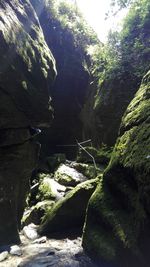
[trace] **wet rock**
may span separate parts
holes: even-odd
[[[56,181],[57,181],[61,184],[67,186],[75,186],[80,183],[88,179],[83,175],[83,174],[79,172],[75,169],[67,165],[63,164],[57,169],[57,171],[55,173],[54,177]]]

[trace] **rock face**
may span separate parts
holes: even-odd
[[[26,194],[29,188],[29,178],[33,169],[35,168],[36,161],[38,156],[39,146],[34,142],[33,137],[37,133],[36,128],[50,125],[52,115],[49,98],[49,87],[55,75],[54,59],[45,41],[38,19],[34,10],[28,0],[23,1],[19,0],[9,0],[5,1],[1,0],[0,3],[0,55],[1,62],[0,67],[0,214],[0,245],[19,242],[19,238],[18,231],[25,203]]]
[[[86,59],[85,51],[79,45],[75,44],[73,33],[68,29],[62,25],[59,19],[59,13],[57,18],[53,16],[53,8],[47,8],[46,5],[47,1],[39,0],[37,5],[37,0],[31,0],[36,9],[48,46],[51,49],[56,60],[58,73],[53,89],[52,97],[53,95],[54,118],[51,129],[44,131],[39,141],[43,144],[42,149],[42,156],[48,156],[53,153],[65,153],[68,159],[74,159],[77,151],[76,147],[63,146],[65,145],[76,144],[76,139],[81,139],[82,135],[82,123],[80,117],[80,113],[83,107],[88,84],[89,80],[89,76],[88,72],[84,66]]]
[[[122,117],[127,107],[137,91],[139,86],[139,84],[135,78],[135,77],[130,74],[126,73],[123,74],[122,77],[117,77],[116,73],[119,71],[117,69],[115,74],[104,80],[100,87],[95,81],[91,83],[88,90],[87,99],[81,114],[83,125],[83,134],[86,140],[92,137],[93,144],[96,148],[104,144],[110,147],[114,145],[118,136],[118,133]]]
[[[83,246],[88,253],[100,262],[103,260],[116,263],[118,267],[131,266],[149,266],[149,262],[150,258],[149,254],[150,238],[149,240],[150,232],[150,160],[150,71],[144,78],[140,88],[135,97],[130,104],[123,118],[120,131],[120,135],[118,139],[109,165],[104,174],[103,180],[96,190],[90,200],[88,209],[83,238]]]
[[[97,185],[98,181],[97,177],[96,179],[89,180],[78,185],[72,190],[62,199],[60,199],[46,215],[44,219],[43,220],[43,224],[40,226],[39,231],[40,234],[49,235],[54,232],[67,231],[71,229],[80,228],[83,226],[87,204],[90,197],[94,191]]]

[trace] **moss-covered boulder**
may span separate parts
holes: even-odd
[[[63,164],[61,164],[58,168],[56,172],[55,173],[54,177],[56,181],[57,181],[61,184],[65,186],[75,186],[80,183],[86,181],[87,179],[82,173],[78,171],[74,168],[69,165]]]
[[[118,139],[108,167],[105,172],[102,181],[91,198],[89,203],[83,237],[83,246],[88,254],[99,261],[103,260],[111,262],[117,263],[119,267],[130,266],[142,267],[149,266],[150,258],[149,252],[150,240],[150,71],[144,78],[140,88],[135,97],[130,104],[123,118],[120,131],[120,136]]]
[[[87,179],[92,179],[96,178],[96,176],[102,173],[103,173],[104,169],[104,167],[102,166],[98,166],[96,167],[92,164],[88,164],[77,162],[72,162],[70,165],[79,172],[83,174]]]
[[[57,200],[65,195],[66,187],[60,184],[53,179],[48,175],[42,174],[39,176],[43,178],[40,178],[40,181],[36,198],[38,201],[51,200]]]
[[[83,226],[84,222],[87,204],[90,197],[94,191],[97,185],[98,181],[98,179],[94,179],[84,182],[77,186],[65,196],[65,198],[59,201],[53,206],[52,210],[48,212],[43,220],[43,224],[40,226],[39,231],[40,234],[49,235],[54,232],[68,231],[69,230],[75,228],[80,228]]]
[[[90,146],[79,149],[79,151],[77,157],[77,162],[89,163],[93,163],[95,160],[95,162],[100,164],[107,165],[111,157],[112,149],[114,148],[110,147],[105,146],[107,145],[102,145],[101,148],[97,149],[94,147]]]
[[[29,210],[25,212],[25,213],[22,219],[22,226],[28,225],[32,223],[36,224],[34,225],[39,225],[42,221],[42,219],[46,214],[48,212],[52,209],[52,205],[53,206],[55,202],[51,200],[44,200],[46,201],[39,202]]]

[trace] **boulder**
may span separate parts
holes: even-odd
[[[0,163],[0,231],[0,245],[6,245],[20,242],[18,232],[20,228],[22,214],[24,209],[26,196],[29,189],[29,179],[34,168],[35,168],[39,152],[39,145],[34,142],[34,137],[39,132],[38,128],[42,126],[48,126],[52,118],[52,113],[50,104],[49,91],[52,81],[55,75],[55,66],[53,57],[45,41],[44,36],[34,9],[28,0],[23,1],[19,0],[2,0],[0,3],[0,55],[1,62],[0,67]]]
[[[77,160],[78,162],[87,163],[93,163],[94,160],[95,162],[103,165],[107,165],[108,164],[111,157],[112,149],[114,148],[110,147],[105,146],[107,145],[103,145],[98,149],[94,148],[96,147],[88,146],[89,147],[84,147],[84,151],[83,149],[79,149],[78,155],[77,156]]]
[[[68,231],[69,230],[75,228],[80,228],[83,226],[87,204],[90,197],[94,191],[97,185],[98,179],[93,179],[82,183],[78,185],[72,190],[62,199],[55,204],[52,209],[48,212],[43,220],[43,223],[39,228],[38,232],[43,235],[49,235],[54,232]]]
[[[40,182],[38,190],[37,197],[36,195],[37,200],[43,201],[44,200],[57,200],[65,195],[66,187],[60,184],[49,176],[50,175],[44,175],[44,177]]]
[[[92,179],[96,178],[97,174],[99,174],[103,172],[104,171],[104,167],[103,166],[99,166],[99,165],[95,168],[96,167],[92,164],[88,164],[77,162],[71,162],[70,166],[77,170],[77,171],[81,173],[88,179]]]
[[[46,214],[50,209],[51,211],[51,209],[55,202],[51,200],[46,200],[44,201],[39,202],[34,206],[30,209],[31,210],[26,211],[22,219],[22,225],[28,225],[32,223],[36,225],[37,225],[41,224],[42,220],[42,219]]]
[[[104,174],[103,179],[90,199],[84,228],[83,241],[83,246],[87,253],[100,263],[102,259],[108,262],[113,262],[120,267],[128,266],[145,267],[149,266],[150,257],[149,253],[150,239],[150,153],[150,72],[148,72],[143,81],[139,90],[125,112],[120,129],[120,135],[115,146],[109,165]]]
[[[61,164],[58,168],[54,175],[55,180],[59,182],[61,184],[65,186],[75,186],[80,183],[86,180],[87,180],[87,176],[86,178],[82,173],[78,172],[75,168],[71,167],[70,166],[65,164]]]

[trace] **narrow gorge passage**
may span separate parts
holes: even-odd
[[[100,1],[92,0],[92,7],[89,0],[82,6],[83,0],[0,0],[0,7],[0,267],[150,267],[150,261],[149,251],[150,243],[150,100],[150,0],[110,0],[110,5],[106,11],[107,1]],[[105,43],[100,40],[98,36],[104,29],[108,22],[117,19],[122,12],[126,13],[120,27],[112,28],[112,22]],[[86,11],[98,25],[97,34],[86,20]],[[103,15],[107,19],[102,22]]]

